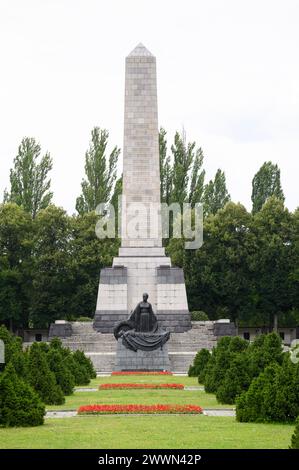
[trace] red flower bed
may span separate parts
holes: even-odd
[[[199,414],[203,411],[201,407],[193,405],[159,405],[161,404],[151,405],[132,404],[124,405],[106,405],[99,404],[93,405],[81,406],[78,410],[78,414],[164,414],[178,414],[176,413],[185,414]]]
[[[115,371],[110,374],[112,375],[172,375],[172,372],[168,371]]]
[[[180,390],[184,389],[184,385],[182,384],[171,383],[153,384],[131,383],[107,383],[99,385],[99,390],[116,389],[180,389]]]

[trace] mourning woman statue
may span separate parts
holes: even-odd
[[[159,329],[157,318],[153,311],[151,304],[148,301],[148,293],[143,293],[143,300],[139,303],[131,314],[127,321],[122,322],[117,325],[114,332],[116,339],[122,338],[122,341],[125,347],[134,351],[140,350],[149,351],[157,349],[160,347],[162,349],[163,345],[167,342],[170,336],[170,333]]]

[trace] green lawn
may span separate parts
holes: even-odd
[[[167,416],[149,415],[147,416],[107,416],[81,417],[62,419],[47,419],[45,425],[33,428],[0,429],[0,448],[91,448],[100,449],[133,448],[143,449],[156,448],[180,449],[189,448],[203,449],[214,448],[221,449],[230,448],[234,449],[263,448],[267,449],[282,448],[288,448],[294,428],[293,425],[256,424],[248,423],[237,423],[234,418],[226,417],[209,417],[201,415]]]
[[[229,408],[229,405],[220,405],[213,394],[207,394],[202,391],[167,390],[162,390],[110,390],[91,392],[76,392],[71,396],[66,397],[65,404],[59,406],[55,405],[51,406],[46,405],[48,410],[76,410],[80,405],[97,404],[168,404],[192,404],[200,406],[203,408]]]
[[[147,449],[152,448],[180,449],[189,448],[206,449],[210,448],[223,449],[227,448],[238,449],[259,448],[263,449],[288,448],[295,425],[239,423],[232,417],[215,417],[200,415],[154,415],[140,416],[102,415],[100,416],[85,416],[66,418],[47,418],[43,426],[31,428],[16,428],[0,429],[0,448],[49,448],[67,448],[71,449],[82,448],[108,449],[125,448]],[[150,404],[156,403],[183,404],[195,404],[205,408],[228,408],[228,405],[220,405],[214,395],[198,390],[193,391],[183,390],[107,390],[92,392],[77,392],[66,398],[66,403],[61,406],[46,406],[50,410],[67,410],[76,409],[81,405],[101,403],[109,404],[116,403],[123,404],[127,403]],[[198,385],[196,378],[172,376],[112,376],[95,378],[88,387],[98,387],[99,383],[135,382],[154,383],[182,383],[188,386]]]

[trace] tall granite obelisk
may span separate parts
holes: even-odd
[[[112,332],[116,323],[127,318],[145,292],[149,294],[150,301],[161,325],[171,331],[182,332],[191,328],[190,316],[188,308],[183,269],[172,267],[170,258],[165,256],[165,252],[162,246],[160,207],[160,195],[159,143],[156,68],[156,58],[140,43],[126,58],[124,130],[123,161],[123,195],[121,219],[121,246],[118,257],[114,258],[112,268],[105,268],[101,270],[96,313],[93,328],[104,333]],[[144,215],[139,219],[138,230],[134,230],[134,219],[137,210],[143,211]]]

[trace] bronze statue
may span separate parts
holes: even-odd
[[[136,351],[139,349],[146,351],[154,350],[162,347],[168,340],[170,336],[170,333],[159,329],[157,318],[153,311],[151,304],[148,301],[148,293],[143,293],[143,300],[139,303],[131,314],[127,321],[122,322],[117,325],[114,331],[115,338],[117,339],[122,338],[122,341],[126,348]]]

